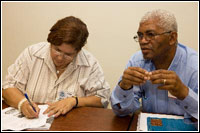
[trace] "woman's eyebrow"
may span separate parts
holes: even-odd
[[[75,53],[66,53],[61,50],[58,48],[56,49],[63,53],[67,55],[71,55]]]

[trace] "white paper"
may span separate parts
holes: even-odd
[[[140,113],[139,117],[138,115],[137,131],[148,131],[147,126],[147,117],[151,117],[164,118],[169,118],[180,119],[184,119],[184,117],[182,116],[171,115],[159,114],[145,113]]]
[[[2,130],[16,130],[33,129],[39,129],[43,130],[49,128],[50,128],[51,123],[47,123],[47,119],[49,118],[46,113],[44,116],[43,112],[48,108],[48,105],[38,105],[38,106],[40,109],[39,118],[29,119],[25,117],[16,109],[12,107],[9,107],[2,110]]]
[[[173,98],[176,99],[175,95],[174,97],[168,90],[168,96],[169,98]]]

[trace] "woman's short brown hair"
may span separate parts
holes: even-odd
[[[87,25],[78,18],[77,18],[73,16],[69,16],[57,21],[57,23],[53,25],[53,26],[50,30],[50,32],[48,36],[47,41],[53,45],[59,46],[60,45],[63,43],[69,44],[73,46],[76,50],[81,50],[81,49],[85,44],[87,40],[89,33],[87,29]]]

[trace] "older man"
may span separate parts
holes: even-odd
[[[113,91],[111,95],[111,104],[114,111],[117,115],[122,116],[127,115],[135,111],[140,108],[140,104],[139,99],[142,98],[142,107],[143,111],[147,112],[160,113],[180,115],[184,115],[184,117],[187,121],[192,122],[197,121],[198,117],[198,59],[197,52],[182,44],[178,43],[177,38],[178,35],[177,30],[177,23],[174,15],[167,11],[163,10],[154,10],[149,12],[141,19],[139,27],[137,34],[134,38],[140,45],[141,51],[135,53],[129,61],[126,68],[117,85]]]

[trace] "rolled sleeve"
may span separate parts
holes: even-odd
[[[87,72],[85,70],[86,75],[85,73],[83,80],[82,78],[80,86],[85,89],[85,96],[96,96],[101,98],[101,102],[104,108],[106,108],[108,106],[110,94],[110,87],[108,83],[109,82],[106,82],[103,71],[100,65],[97,60],[94,60],[94,61],[90,67],[88,67]]]
[[[31,64],[29,63],[31,62],[28,55],[28,49],[25,49],[20,55],[15,62],[15,63],[10,66],[9,66],[8,70],[8,74],[6,76],[4,81],[3,82],[2,88],[4,89],[11,88],[17,88],[21,90],[22,91],[24,91],[27,81],[29,74],[29,69],[27,64]]]
[[[102,89],[97,91],[97,95],[94,95],[100,97],[101,98],[101,102],[104,108],[108,108],[107,107],[109,103],[110,92],[110,88],[107,82],[105,82]]]

